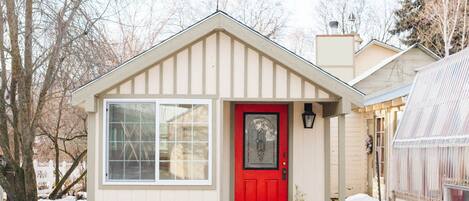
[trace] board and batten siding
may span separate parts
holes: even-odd
[[[327,100],[336,99],[336,96],[262,52],[227,33],[222,31],[216,31],[171,54],[161,61],[157,61],[143,71],[135,75],[129,75],[129,78],[104,92],[105,95],[158,95],[162,97],[186,96],[191,97],[203,96],[228,99],[288,99],[304,99]]]
[[[115,201],[181,201],[185,200],[206,201],[227,200],[230,195],[230,168],[223,159],[231,152],[224,149],[229,146],[229,118],[231,114],[225,101],[297,101],[294,105],[294,118],[300,118],[304,101],[313,102],[329,102],[338,100],[337,96],[273,58],[224,31],[214,31],[178,50],[170,53],[161,60],[155,62],[141,71],[116,84],[98,95],[98,111],[92,115],[96,118],[88,128],[94,128],[96,135],[91,135],[89,145],[91,166],[89,179],[90,197],[100,201],[110,200]],[[103,167],[102,116],[103,99],[113,98],[183,98],[194,99],[201,98],[213,100],[213,121],[212,146],[214,153],[212,160],[213,166],[212,175],[214,179],[212,186],[134,186],[102,185]],[[296,185],[309,195],[308,200],[318,201],[323,200],[322,195],[314,193],[315,189],[321,189],[323,168],[319,167],[313,172],[308,171],[308,168],[316,167],[317,161],[322,161],[323,152],[315,152],[314,157],[310,157],[306,152],[322,150],[322,142],[315,142],[322,139],[322,118],[318,115],[316,126],[312,135],[302,128],[300,119],[295,120],[293,133],[300,133],[293,139],[295,150],[295,160],[292,185]],[[315,104],[315,111],[320,111],[319,104]],[[311,176],[312,180],[300,176]],[[305,142],[316,144],[313,147]],[[290,186],[292,193],[294,187]]]
[[[345,116],[345,126],[346,134],[345,138],[346,162],[346,186],[347,196],[353,195],[359,193],[367,193],[367,167],[366,140],[367,136],[366,127],[366,121],[363,113],[353,112]],[[331,147],[331,153],[330,157],[331,163],[331,167],[330,171],[331,175],[331,197],[338,197],[338,125],[338,121],[336,117],[330,119]]]

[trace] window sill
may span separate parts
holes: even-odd
[[[156,182],[152,181],[144,182],[146,181],[134,181],[136,182],[128,181],[107,181],[101,184],[104,186],[209,186],[213,184],[209,181],[205,180],[206,181],[196,181],[192,180],[194,181],[160,181]]]
[[[190,182],[184,181],[186,182],[147,182],[149,183],[141,182],[107,182],[99,184],[99,189],[104,190],[217,190],[213,182],[208,181],[204,181]]]

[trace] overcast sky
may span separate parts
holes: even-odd
[[[299,54],[309,60],[314,61],[314,47],[313,43],[315,34],[325,34],[320,32],[317,10],[320,0],[289,0],[285,1],[280,1],[288,16],[282,35],[276,40],[280,43],[296,53],[295,48],[299,43],[291,39],[298,36],[291,33],[300,32],[304,34],[300,37],[306,38],[301,46],[302,52]],[[125,12],[131,14],[133,13],[138,14],[127,22],[130,24],[137,24],[142,27],[152,26],[156,26],[157,20],[151,20],[165,15],[169,9],[173,4],[172,0],[161,0],[156,2],[151,0],[140,0],[138,1],[128,1],[127,5],[122,6],[119,10],[113,12]],[[197,17],[194,19],[188,19],[184,24],[191,24],[215,11],[216,1],[210,2],[209,7],[213,7],[213,12],[211,9],[203,8],[196,4],[201,1],[193,0],[187,0],[185,4],[194,4],[191,9],[187,9],[185,12]],[[394,6],[387,7],[380,5],[389,4],[397,5],[397,0],[365,0],[366,4],[372,6],[374,10],[377,10],[378,15],[383,13],[381,9],[388,10]],[[172,26],[165,26],[157,41],[164,39],[176,32],[179,28]],[[106,21],[106,27],[119,38],[119,32],[111,21]],[[397,46],[399,41],[395,40],[390,42]],[[381,15],[371,19],[384,19]],[[142,38],[145,38],[145,33],[141,32]],[[365,43],[370,39],[365,38]],[[277,1],[272,0],[272,4]],[[128,18],[123,20],[129,20]],[[107,0],[102,1],[107,2]],[[184,6],[184,4],[179,6]],[[199,8],[202,10],[197,10]]]
[[[289,0],[288,3],[283,3],[286,8],[290,13],[289,21],[287,25],[289,29],[290,28],[294,27],[297,28],[301,27],[304,28],[311,28],[315,25],[314,14],[316,5],[318,1],[312,0]]]

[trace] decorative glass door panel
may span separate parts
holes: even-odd
[[[278,169],[278,121],[278,113],[244,113],[244,169]]]

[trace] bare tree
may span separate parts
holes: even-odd
[[[399,9],[394,12],[396,18],[396,22],[391,33],[399,36],[402,42],[408,45],[418,43],[422,44],[429,48],[437,54],[444,57],[466,48],[468,44],[467,37],[468,32],[467,23],[468,12],[467,8],[468,4],[467,0],[403,0]]]
[[[453,47],[454,43],[460,43],[462,48],[466,47],[465,42],[466,32],[467,4],[467,0],[435,0],[427,2],[423,15],[430,20],[436,20],[438,29],[434,31],[437,31],[441,35],[443,42],[443,48],[445,57],[450,55],[450,51]],[[454,36],[461,27],[463,31],[461,38],[456,39],[461,41],[460,42],[455,40]],[[422,34],[424,38],[426,34]]]
[[[318,20],[319,28],[317,32],[328,34],[332,33],[327,23],[331,21],[339,21],[339,34],[345,34],[358,33],[365,41],[375,39],[385,42],[393,43],[397,43],[397,40],[393,40],[394,36],[388,32],[392,27],[394,20],[392,13],[393,9],[397,4],[388,0],[373,1],[367,0],[321,0],[316,8],[319,17]]]
[[[274,40],[278,39],[284,29],[288,14],[285,10],[282,1],[276,0],[273,1],[269,0],[220,0],[218,3],[218,10],[225,12],[267,37]],[[167,4],[172,5],[169,9],[171,12],[171,17],[169,23],[171,25],[178,31],[188,27],[195,22],[217,11],[217,2],[208,0],[197,1],[183,0],[176,0],[174,1],[168,1]]]
[[[40,158],[52,158],[55,166],[55,180],[53,189],[49,196],[50,199],[56,199],[60,198],[67,193],[86,176],[86,170],[82,172],[75,180],[71,180],[72,173],[83,163],[87,153],[86,144],[87,133],[86,128],[86,113],[76,108],[74,108],[69,104],[72,82],[69,78],[68,71],[61,71],[57,77],[57,81],[53,88],[51,88],[48,100],[44,107],[45,111],[38,126],[39,128],[39,137],[43,136],[47,138],[43,144],[36,145],[36,150],[41,154]],[[60,172],[60,163],[63,161],[72,161],[71,166],[64,172]],[[52,157],[48,157],[50,153],[54,153]]]
[[[0,96],[0,145],[6,165],[0,167],[0,185],[6,190],[9,200],[18,201],[26,201],[37,200],[36,178],[33,163],[36,137],[44,123],[46,114],[50,112],[50,101],[58,97],[65,103],[69,89],[58,89],[62,82],[57,82],[58,78],[76,81],[68,84],[70,88],[84,79],[96,71],[91,68],[76,66],[83,62],[95,61],[100,54],[94,54],[89,52],[98,38],[96,34],[92,32],[93,24],[99,18],[94,15],[89,15],[90,7],[86,0],[42,1],[24,0],[26,1],[4,0],[0,2],[0,50],[1,79]],[[86,150],[73,157],[80,162],[86,154]],[[60,189],[56,194],[60,195],[67,191]],[[57,186],[59,186],[62,180],[58,179]],[[60,134],[57,140],[65,136]],[[74,71],[67,71],[73,67]],[[89,62],[88,65],[97,63]],[[63,177],[67,178],[67,172]]]

